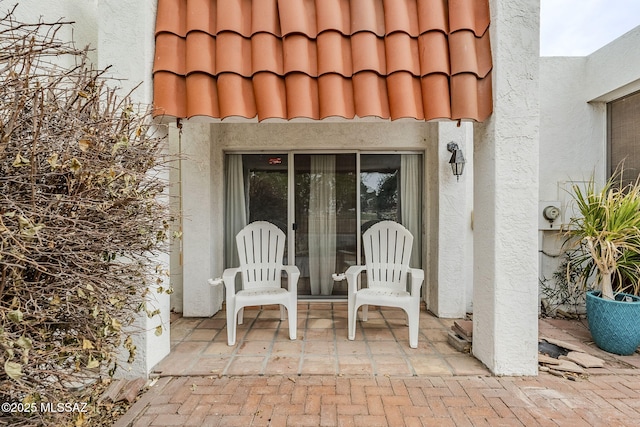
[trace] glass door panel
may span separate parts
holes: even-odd
[[[245,181],[248,188],[247,194],[248,216],[249,223],[256,221],[267,221],[277,225],[286,235],[288,231],[288,158],[286,154],[262,154],[258,155],[243,155],[243,163],[246,180]]]
[[[357,235],[356,154],[296,154],[294,158],[295,206],[295,261],[302,274],[298,285],[299,296],[329,297],[347,297],[347,282],[333,282],[332,273],[344,271],[357,260]]]
[[[360,159],[360,194],[361,216],[361,232],[365,231],[372,225],[379,221],[389,220],[401,223],[414,235],[414,244],[412,250],[411,267],[421,268],[422,225],[422,156],[418,154],[361,154]]]

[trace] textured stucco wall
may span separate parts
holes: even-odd
[[[427,298],[428,308],[439,317],[450,318],[464,318],[467,312],[473,312],[472,296],[473,284],[473,238],[472,223],[473,201],[473,128],[471,123],[465,123],[460,126],[453,122],[442,122],[437,125],[437,132],[434,138],[438,141],[437,150],[432,157],[436,160],[430,162],[430,181],[432,185],[428,210],[431,217],[427,234],[429,239],[430,269],[427,278]],[[464,172],[459,181],[454,177],[448,162],[452,154],[446,148],[447,142],[455,142],[462,150],[467,161]]]
[[[69,26],[65,26],[57,35],[58,40],[69,41],[74,39],[76,47],[81,48],[89,46],[94,50],[88,52],[89,57],[95,64],[97,60],[97,53],[95,49],[97,45],[98,33],[97,10],[98,0],[22,0],[18,1],[5,1],[0,4],[3,12],[11,8],[17,3],[18,5],[15,11],[16,18],[24,22],[32,23],[40,21],[50,23],[61,21],[74,23]]]
[[[473,354],[497,375],[537,375],[537,313],[538,275],[537,238],[539,106],[538,68],[539,46],[539,2],[530,0],[491,0],[494,112],[487,122],[475,126],[474,145],[474,279]]]
[[[640,42],[640,25],[587,57],[586,74],[586,84],[584,88],[585,98],[590,101],[602,101],[607,102],[636,91],[640,90]]]
[[[593,175],[597,182],[603,182],[606,174],[606,102],[640,90],[640,28],[638,27],[587,57],[544,57],[540,59],[540,125],[540,200],[561,200],[564,195],[558,184],[566,181],[589,179]]]
[[[603,183],[607,175],[606,103],[639,90],[640,83],[640,26],[586,57],[543,57],[540,61],[540,92],[541,96],[540,135],[540,201],[558,200],[562,202],[563,216],[566,223],[569,219],[568,204],[571,199],[571,183],[586,181],[593,177],[597,183]],[[561,260],[552,256],[560,253],[563,239],[554,231],[540,231],[540,279],[550,279]]]

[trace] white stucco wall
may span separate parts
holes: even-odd
[[[564,223],[568,222],[571,213],[567,210],[571,197],[570,190],[572,182],[588,181],[592,176],[601,185],[607,177],[607,130],[606,103],[640,90],[640,27],[635,28],[587,57],[544,57],[540,59],[540,190],[539,197],[541,201],[562,201]],[[560,254],[563,238],[555,231],[540,231],[540,279],[550,279],[561,260],[554,256]]]
[[[31,23],[40,21],[50,23],[61,21],[74,23],[69,26],[65,26],[57,35],[58,39],[65,41],[74,40],[76,47],[81,48],[88,46],[95,50],[88,52],[89,57],[95,64],[97,59],[97,45],[98,33],[97,10],[98,0],[22,0],[18,1],[5,1],[0,4],[3,12],[12,8],[17,2],[18,6],[15,10],[15,15],[18,20]]]
[[[429,160],[429,202],[427,207],[429,214],[429,221],[427,231],[430,270],[428,270],[426,299],[429,310],[439,317],[448,318],[464,318],[467,313],[473,311],[472,295],[473,291],[473,236],[472,225],[473,203],[473,128],[471,123],[463,123],[460,127],[454,122],[439,122],[432,138],[438,141],[437,148]],[[448,142],[455,142],[462,149],[466,162],[463,174],[458,181],[452,173],[449,161],[451,155],[446,146]]]
[[[586,57],[541,57],[540,62],[540,177],[540,200],[560,200],[564,194],[557,185],[565,181],[589,179],[593,175],[598,182],[603,182],[606,174],[606,103],[640,89],[640,26]]]
[[[607,102],[640,90],[640,25],[587,57],[586,74],[586,84],[584,88],[585,98],[590,101]]]
[[[487,121],[474,126],[474,279],[473,354],[497,375],[536,375],[538,370],[537,355],[538,330],[537,325],[537,301],[538,285],[537,238],[539,127],[539,87],[538,83],[539,31],[539,2],[530,0],[491,0],[494,113]]]

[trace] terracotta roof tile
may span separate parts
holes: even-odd
[[[284,38],[283,45],[283,53],[284,73],[301,72],[313,77],[318,76],[317,67],[317,56],[316,41],[308,38],[301,34],[293,34]]]
[[[386,75],[386,59],[384,39],[371,32],[358,32],[351,36],[351,43],[353,67],[353,72],[356,73],[360,71],[367,70],[374,71],[381,75]]]
[[[491,74],[484,79],[479,80],[473,74],[467,73],[455,75],[451,79],[451,97],[452,119],[458,119],[465,118],[471,115],[478,115],[481,117],[487,117],[491,114],[492,106],[489,95],[492,93],[491,80]],[[470,94],[476,94],[476,96],[470,96]]]
[[[422,76],[434,73],[442,73],[446,75],[450,74],[449,46],[446,35],[438,31],[431,31],[421,35],[418,40],[419,59],[421,74]]]
[[[210,75],[202,73],[195,73],[189,75],[186,80],[187,102],[186,108],[187,112],[186,117],[203,116],[217,117],[221,114],[218,105],[218,90],[215,78]]]
[[[459,30],[466,29],[473,31],[476,36],[480,36],[484,34],[488,28],[490,23],[490,18],[489,9],[484,1],[470,0],[449,0],[449,16],[450,32],[454,32]]]
[[[205,32],[212,35],[216,33],[216,14],[217,10],[215,1],[207,0],[188,0],[188,5],[182,13],[186,13],[186,17],[185,30],[193,31],[195,30]],[[161,21],[159,17],[157,21]]]
[[[216,30],[218,33],[226,31],[234,32],[246,37],[250,37],[252,33],[252,29],[251,25],[252,19],[252,0],[219,0],[211,4],[215,6],[217,3],[216,16]],[[201,6],[189,4],[189,8]]]
[[[385,34],[391,34],[395,32],[403,32],[413,37],[419,36],[418,22],[417,5],[415,0],[384,0],[383,4],[384,8]]]
[[[280,17],[280,23],[283,36],[296,33],[303,34],[310,38],[315,38],[318,33],[315,9],[315,0],[278,0],[278,4]]]
[[[317,119],[333,116],[349,118],[371,116],[394,119],[409,118],[429,120],[442,118],[484,120],[492,111],[491,75],[492,63],[488,28],[489,24],[488,0],[158,0],[154,70],[154,114],[181,117],[205,116],[222,119],[237,116],[262,120],[272,118],[291,119],[301,117]]]
[[[279,37],[281,36],[277,3],[277,0],[262,0],[260,1],[254,1],[252,11],[252,33],[254,34],[262,32],[267,32]]]
[[[171,72],[163,71],[156,71],[154,74],[154,115],[162,115],[176,117],[190,117],[187,113],[186,103],[187,99],[186,79],[182,76],[177,75]]]
[[[285,85],[287,93],[287,106],[288,118],[293,118],[304,117],[319,120],[318,85],[318,80],[302,73],[290,73],[285,78]]]
[[[472,72],[479,77],[484,77],[489,73],[492,67],[491,58],[491,50],[489,40],[489,33],[487,32],[480,38],[476,37],[471,31],[462,30],[450,34],[449,39],[449,44],[451,53],[451,73],[455,74],[467,72]]]
[[[318,33],[329,30],[337,31],[346,36],[351,35],[351,26],[350,17],[351,19],[349,0],[324,0],[315,2],[316,7],[317,25],[317,29]]]
[[[187,4],[187,0],[160,0],[158,4],[156,19],[156,35],[163,32],[172,33],[183,37],[186,36],[186,18],[188,11],[186,6]]]
[[[282,77],[269,72],[261,72],[254,75],[253,79],[253,83],[256,100],[256,107],[259,120],[271,118],[280,118],[287,117],[287,103],[285,81]]]
[[[433,30],[438,30],[444,33],[448,33],[449,24],[448,9],[446,0],[423,0],[417,2],[417,8],[419,28],[421,33]]]
[[[395,32],[385,37],[386,61],[387,73],[391,74],[397,71],[407,71],[416,76],[420,76],[420,67],[418,51],[418,42],[417,38],[413,38],[403,32]]]
[[[351,78],[345,78],[336,74],[326,74],[318,77],[318,87],[320,111],[319,109],[320,118],[326,118],[331,116],[335,116],[351,118],[355,116],[355,107],[354,103],[352,82]]]
[[[351,30],[352,34],[362,31],[369,31],[381,37],[385,35],[385,31],[384,10],[382,0],[350,0],[351,26]]]
[[[212,75],[216,75],[216,39],[207,33],[198,31],[188,32],[186,39],[185,71],[188,74],[195,72],[203,72]]]
[[[390,118],[393,120],[403,118],[414,118],[420,120],[424,119],[424,113],[421,93],[420,80],[408,72],[401,71],[387,75],[387,81],[390,111]]]
[[[153,72],[162,71],[169,71],[181,75],[186,74],[186,40],[171,33],[163,32],[156,35],[156,43],[155,58]]]
[[[454,118],[451,113],[451,106],[449,101],[451,97],[449,86],[449,77],[445,74],[434,73],[426,76],[421,79],[421,86],[423,97],[423,108],[425,117],[433,119]]]
[[[347,36],[343,36],[341,33],[334,31],[327,31],[318,35],[317,39],[318,69],[318,75],[323,75],[329,73],[336,73],[348,78],[353,74],[352,67],[352,56],[350,40]]]
[[[264,71],[269,71],[278,75],[282,76],[284,72],[282,39],[270,33],[256,33],[251,39],[251,53],[252,69],[253,73],[258,73]]]
[[[364,71],[354,75],[353,78],[355,111],[357,116],[362,117],[374,116],[382,118],[390,118],[388,94],[387,86],[385,78],[373,72],[368,71]]]
[[[215,54],[216,60],[216,74],[228,72],[235,73],[245,77],[251,77],[252,73],[251,40],[232,32],[225,32],[218,33],[216,40],[216,50]]]
[[[218,75],[217,81],[218,97],[218,103],[221,117],[227,117],[236,116],[248,118],[256,117],[257,113],[256,105],[252,87],[252,80],[233,73],[223,73]],[[195,115],[195,111],[190,111],[191,115]],[[195,96],[202,96],[198,92]]]

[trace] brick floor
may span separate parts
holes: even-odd
[[[640,391],[629,389],[620,396],[602,398],[597,388],[586,397],[580,383],[594,384],[591,376],[576,382],[542,373],[536,378],[522,378],[463,376],[447,379],[446,388],[450,394],[445,396],[436,378],[424,377],[393,377],[394,386],[389,386],[389,378],[368,378],[322,377],[323,385],[319,385],[317,376],[291,376],[181,377],[173,377],[150,388],[115,426],[140,425],[157,426],[182,425],[219,426],[243,425],[300,426],[371,426],[432,425],[479,426],[514,425],[533,426],[538,425],[573,426],[639,426],[640,408],[626,403],[640,401]],[[206,403],[207,394],[197,394],[201,387],[215,391],[220,402],[234,400],[235,390],[243,390],[244,398],[235,403]],[[624,375],[612,375],[601,378],[600,383],[636,383],[640,378]],[[163,403],[179,392],[184,392],[184,403],[180,406]],[[177,390],[172,383],[183,380]]]
[[[605,360],[605,368],[589,369],[586,375],[572,380],[542,372],[536,377],[495,377],[475,358],[451,350],[446,342],[446,332],[453,322],[421,313],[421,335],[418,349],[409,349],[405,334],[395,333],[399,313],[371,310],[371,325],[359,323],[357,341],[346,341],[346,328],[341,324],[344,306],[313,304],[300,305],[298,341],[288,341],[285,324],[270,310],[245,310],[245,324],[239,328],[237,346],[227,347],[225,323],[215,316],[210,319],[176,319],[172,325],[172,353],[155,369],[159,378],[114,426],[118,427],[181,426],[475,426],[640,426],[640,354],[623,357],[603,352],[592,345],[587,329],[581,321],[539,320],[540,335],[570,342]],[[334,321],[321,322],[323,316]]]

